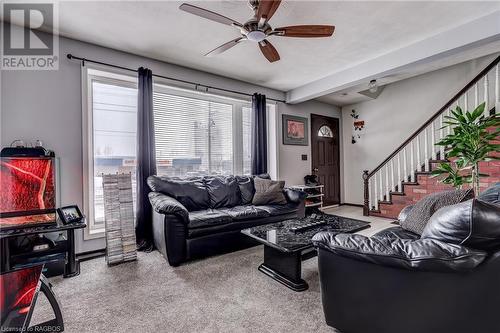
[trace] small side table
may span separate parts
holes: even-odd
[[[57,254],[64,253],[66,257],[63,277],[67,278],[79,275],[80,271],[79,261],[76,259],[74,230],[79,229],[86,228],[85,218],[78,222],[64,224],[58,219],[56,224],[4,230],[0,230],[0,254],[1,252],[0,269],[1,272],[7,272],[14,269],[14,260],[18,265],[22,264],[24,260],[30,264],[43,264],[49,261],[48,256]],[[20,254],[18,253],[11,253],[9,246],[9,240],[13,238],[36,234],[42,234],[56,232],[64,232],[64,230],[67,234],[66,240],[57,244],[55,248],[50,248],[46,250],[29,252]]]

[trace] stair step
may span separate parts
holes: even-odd
[[[379,204],[392,204],[392,201],[382,200],[383,201],[379,200]]]
[[[411,182],[407,181],[409,182],[402,182],[403,185],[419,185],[419,183],[417,182]]]
[[[392,191],[391,190],[390,195],[405,196],[406,194],[404,192]]]
[[[418,171],[414,174],[419,175],[430,175],[433,174],[429,171]]]
[[[436,160],[429,160],[429,163],[447,163],[450,161],[446,160],[442,160],[438,159]]]

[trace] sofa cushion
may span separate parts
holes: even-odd
[[[236,180],[238,183],[239,188],[241,197],[241,204],[244,205],[251,204],[255,191],[254,183],[253,181],[253,177],[247,176],[236,176]]]
[[[256,207],[251,205],[244,206],[238,206],[230,208],[221,208],[218,210],[230,216],[235,221],[245,220],[266,217],[271,215],[265,210],[260,207]]]
[[[293,213],[297,211],[297,205],[295,204],[291,204],[281,205],[272,204],[274,205],[262,205],[257,207],[260,209],[265,210],[269,214],[272,216],[276,216],[288,214]]]
[[[487,256],[486,252],[472,249],[456,244],[450,244],[434,239],[420,239],[414,240],[367,237],[359,234],[336,234],[329,232],[321,232],[313,236],[313,244],[317,247],[325,249],[341,256],[376,264],[412,270],[445,272],[468,271],[479,265]]]
[[[208,192],[202,178],[198,177],[186,179],[182,179],[156,176],[149,176],[147,182],[152,191],[159,192],[172,197],[178,201],[189,211],[204,209],[208,208],[210,202]]]
[[[495,251],[500,249],[500,207],[494,204],[475,199],[450,206],[442,208],[433,215],[424,230],[421,237],[436,239],[446,242],[488,251]]]
[[[255,177],[254,180],[255,189],[255,193],[252,202],[255,205],[282,204],[286,204],[287,201],[283,193],[285,182],[283,181],[276,181]]]
[[[210,208],[233,207],[238,205],[242,203],[241,202],[240,192],[238,184],[236,180],[233,176],[219,176],[215,177],[205,177],[204,179],[206,187],[208,192],[210,203]]]
[[[500,205],[500,182],[497,182],[497,183],[491,186],[481,193],[480,192],[479,196],[476,198],[482,201],[495,204]]]
[[[188,227],[189,229],[194,228],[201,228],[208,227],[230,223],[232,220],[231,216],[227,214],[222,211],[209,208],[210,209],[189,212],[189,222]]]
[[[400,224],[402,228],[420,235],[431,217],[437,210],[443,207],[455,204],[472,198],[473,194],[472,190],[454,190],[450,191],[445,191],[431,194],[426,196],[416,203],[413,208],[409,211],[407,216]]]

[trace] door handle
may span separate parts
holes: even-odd
[[[320,170],[317,168],[313,168],[312,172],[313,170],[313,174],[314,173],[318,172]]]

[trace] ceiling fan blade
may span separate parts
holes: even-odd
[[[259,42],[259,47],[264,56],[266,57],[268,61],[272,63],[273,62],[280,60],[280,57],[277,51],[273,45],[268,41],[266,40],[262,40],[264,41]]]
[[[258,7],[256,16],[259,21],[263,18],[264,18],[266,22],[273,16],[279,6],[281,2],[281,0],[261,0]]]
[[[206,54],[204,55],[207,56],[212,56],[220,54],[224,52],[233,47],[243,40],[244,40],[244,37],[239,37],[220,46],[212,50]]]
[[[328,37],[332,36],[336,26],[324,25],[298,25],[296,26],[292,26],[276,28],[274,31],[278,36],[293,37]]]
[[[213,21],[227,25],[233,26],[242,27],[242,24],[234,20],[214,12],[195,6],[186,3],[182,3],[179,8],[184,11],[207,19]]]

